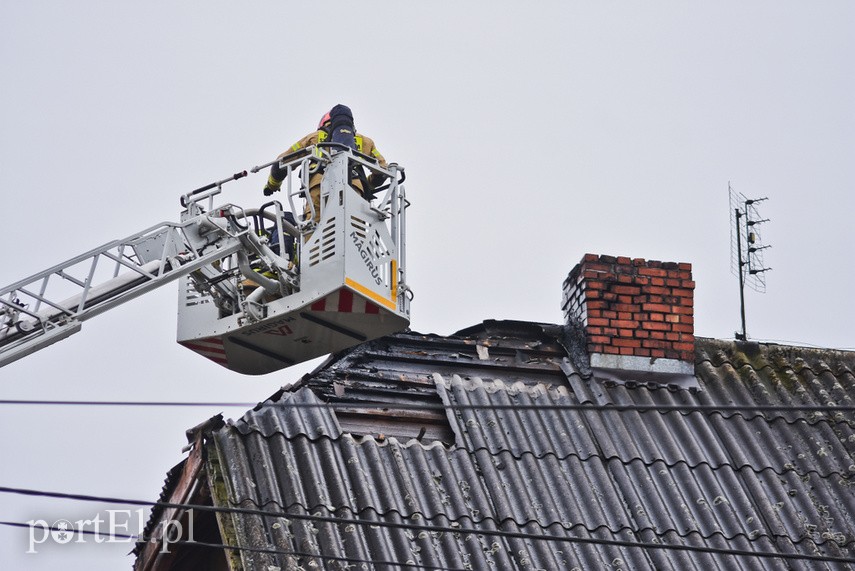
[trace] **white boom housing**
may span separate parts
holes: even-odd
[[[177,342],[227,368],[244,374],[263,374],[401,330],[409,326],[410,294],[405,278],[405,199],[403,170],[394,164],[385,170],[369,158],[337,145],[318,145],[274,162],[286,174],[285,195],[293,213],[296,199],[307,199],[309,175],[322,169],[321,210],[316,217],[310,200],[304,213],[288,217],[280,202],[272,201],[257,209],[245,210],[230,203],[214,207],[212,199],[222,191],[222,184],[243,173],[182,197],[181,223],[162,223],[130,237],[110,243],[0,290],[0,367],[79,331],[82,321],[172,281],[180,280]],[[380,190],[384,197],[374,205],[354,188],[356,173],[367,171],[390,181]]]

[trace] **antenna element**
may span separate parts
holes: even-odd
[[[763,259],[763,250],[772,247],[763,244],[759,226],[769,221],[760,217],[756,204],[768,199],[766,197],[753,199],[749,199],[734,190],[728,182],[731,219],[731,271],[739,277],[740,298],[741,332],[736,332],[735,337],[739,340],[747,340],[744,291],[746,285],[758,293],[766,292],[765,273],[772,269],[765,267]]]

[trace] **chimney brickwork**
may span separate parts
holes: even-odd
[[[612,360],[626,358],[637,360],[647,358],[651,363],[658,359],[671,359],[687,363],[694,362],[693,295],[695,284],[692,280],[691,264],[587,254],[565,279],[562,307],[567,322],[584,329],[588,352],[592,356],[616,356]]]

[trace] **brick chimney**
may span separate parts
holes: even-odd
[[[564,283],[562,305],[567,323],[584,332],[590,364],[593,368],[654,373],[694,374],[693,292],[695,285],[692,279],[691,264],[587,254],[570,273]]]

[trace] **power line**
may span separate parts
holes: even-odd
[[[184,504],[158,501],[154,502],[148,501],[54,492],[0,486],[0,493],[5,493],[70,500],[190,510],[281,518],[333,524],[352,524],[412,531],[421,531],[490,536],[499,538],[572,543],[618,547],[684,551],[721,555],[826,562],[855,563],[855,558],[806,554],[797,554],[720,548],[705,546],[678,545],[629,541],[625,540],[575,537],[561,537],[523,532],[480,529],[469,529],[451,526],[427,525],[377,521],[365,519],[265,511],[260,509],[219,507],[195,504]],[[798,543],[791,538],[787,537],[793,544]]]
[[[353,558],[280,549],[248,546],[236,546],[223,543],[213,543],[194,540],[171,539],[167,542],[169,546],[179,546],[201,547],[228,550],[291,556],[300,558],[329,560],[347,563],[379,565],[421,569],[429,571],[463,571],[462,569],[440,566],[373,559],[369,560],[358,558]],[[152,537],[147,538],[138,536],[116,533],[105,535],[93,530],[80,529],[72,532],[93,536],[148,543],[159,541]],[[0,525],[19,528],[31,528],[32,524],[19,522],[0,521]],[[69,531],[50,526],[38,526],[42,529],[53,531]]]
[[[649,412],[706,412],[710,413],[735,412],[855,412],[855,405],[764,405],[760,404],[740,405],[668,404],[571,404],[480,404],[392,403],[361,401],[357,402],[312,403],[302,402],[257,402],[253,403],[231,402],[129,401],[89,401],[2,399],[0,405],[74,406],[163,407],[254,408],[258,406],[301,409],[328,409],[431,410],[543,410],[566,411],[610,411],[621,412],[626,411]]]
[[[45,400],[5,399],[0,401],[0,405],[34,405],[57,406],[129,406],[152,407],[207,407],[211,408],[226,407],[238,407],[245,408],[258,406],[258,402],[251,403],[247,402],[205,402],[151,401],[81,401],[59,400]]]
[[[844,352],[851,351],[855,351],[855,347],[828,347],[807,342],[775,339],[752,339],[752,341],[763,343],[771,343],[784,344],[792,346],[801,346],[813,349],[818,349]]]

